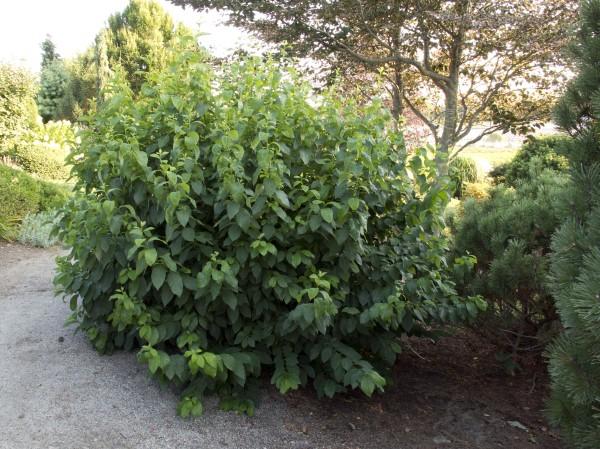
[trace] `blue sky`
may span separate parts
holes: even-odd
[[[33,71],[38,71],[41,58],[40,44],[48,33],[51,36],[61,57],[71,57],[87,48],[93,41],[96,34],[105,23],[109,15],[125,8],[129,0],[18,0],[16,1],[3,1],[0,7],[0,62],[7,62],[23,66]],[[201,14],[195,11],[175,6],[165,0],[158,0],[176,20],[182,22],[194,29],[198,29],[205,33],[200,39],[202,44],[217,54],[224,54],[248,40],[245,34],[240,30],[222,25],[223,18],[217,13]]]

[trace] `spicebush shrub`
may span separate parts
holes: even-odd
[[[458,254],[469,252],[477,258],[476,270],[462,280],[462,291],[471,294],[481,294],[488,302],[489,308],[477,318],[476,328],[498,345],[510,350],[513,354],[533,347],[542,348],[554,331],[557,317],[551,295],[546,286],[551,237],[558,224],[560,215],[558,199],[561,195],[567,177],[552,170],[547,170],[534,180],[520,183],[517,188],[501,185],[491,188],[489,198],[479,200],[469,199],[464,202],[462,212],[454,222],[454,247]]]
[[[408,164],[401,136],[389,131],[388,118],[377,104],[360,109],[354,104],[342,105],[335,96],[315,97],[293,72],[251,59],[231,65],[217,78],[195,53],[181,53],[167,71],[151,74],[135,100],[125,84],[117,80],[82,137],[81,147],[71,156],[82,193],[69,203],[61,222],[61,240],[72,247],[70,254],[60,260],[56,283],[70,299],[73,318],[100,352],[141,346],[138,357],[157,378],[185,386],[178,411],[182,416],[201,413],[204,394],[218,393],[223,408],[253,413],[256,381],[265,368],[281,393],[312,383],[319,395],[330,395],[359,387],[367,396],[387,385],[384,377],[400,349],[398,337],[430,322],[467,319],[484,306],[479,298],[459,299],[449,278],[450,269],[464,269],[473,261],[468,257],[448,265],[441,212],[448,197],[443,185],[436,183],[435,165],[420,151]]]
[[[563,136],[550,136],[541,138],[529,137],[511,161],[500,165],[492,170],[490,174],[496,184],[503,183],[507,185],[515,187],[520,181],[529,181],[536,177],[545,170],[549,169],[561,173],[565,173],[568,168],[568,161],[563,154],[570,138]]]

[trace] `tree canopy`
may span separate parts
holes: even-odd
[[[176,25],[171,17],[156,0],[131,0],[127,7],[121,12],[113,14],[108,20],[108,27],[99,33],[96,44],[99,59],[103,58],[105,51],[106,64],[113,69],[118,66],[124,70],[127,78],[134,92],[138,92],[145,79],[145,74],[151,69],[166,66],[167,51],[177,37],[183,34],[191,35],[191,31],[180,25]],[[100,60],[99,67],[103,65]]]
[[[32,74],[23,69],[4,64],[0,64],[0,154],[9,147],[13,140],[34,122],[37,115],[35,100],[36,83]]]
[[[407,107],[427,125],[441,150],[448,151],[460,140],[470,136],[476,123],[486,122],[490,125],[474,137],[474,141],[497,130],[525,131],[533,123],[547,118],[563,72],[558,58],[576,14],[577,2],[573,0],[556,0],[552,2],[532,0],[303,0],[292,2],[280,0],[171,0],[174,4],[191,6],[199,10],[211,8],[229,11],[231,23],[256,33],[266,41],[286,44],[297,56],[308,56],[321,61],[330,69],[340,69],[348,76],[372,76],[380,72],[387,82],[391,97],[391,110],[398,118]]]

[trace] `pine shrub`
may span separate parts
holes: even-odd
[[[531,136],[525,142],[511,161],[500,165],[492,170],[490,174],[496,184],[501,183],[514,187],[520,182],[529,181],[536,177],[544,171],[549,169],[561,173],[567,172],[568,166],[568,161],[564,154],[565,148],[568,143],[568,137],[558,135],[538,138]]]
[[[600,0],[586,0],[581,3],[581,24],[577,40],[572,49],[579,73],[571,83],[556,109],[556,122],[573,137],[567,152],[571,169],[569,191],[564,203],[564,222],[553,238],[552,245],[550,286],[565,330],[549,349],[549,367],[552,383],[552,393],[549,410],[553,422],[561,428],[566,439],[573,447],[580,449],[598,449],[600,441],[600,207],[600,114]]]
[[[333,95],[316,98],[295,73],[253,59],[229,65],[216,77],[194,52],[179,53],[167,70],[152,74],[135,99],[123,82],[115,82],[72,157],[81,192],[63,212],[61,238],[72,250],[60,262],[56,283],[70,300],[74,320],[100,352],[110,352],[120,348],[139,348],[138,357],[155,377],[184,387],[178,412],[183,416],[201,414],[204,395],[217,392],[223,408],[252,413],[257,380],[265,370],[281,393],[311,384],[319,395],[330,396],[353,388],[369,395],[387,385],[387,374],[401,348],[398,337],[435,321],[466,320],[484,306],[479,298],[459,299],[449,278],[449,270],[468,267],[470,257],[448,264],[441,215],[448,196],[435,171],[435,163],[421,150],[408,160],[401,136],[393,132],[379,104],[363,107],[341,102]]]
[[[460,217],[454,220],[454,248],[459,253],[469,252],[477,258],[476,270],[462,282],[463,291],[482,295],[488,302],[488,310],[478,318],[476,329],[504,350],[510,351],[512,364],[519,351],[536,347],[541,350],[556,330],[556,314],[550,292],[545,285],[547,275],[551,236],[558,226],[560,213],[557,201],[563,191],[566,180],[565,176],[548,169],[535,180],[520,183],[516,189],[502,185],[490,188],[489,197],[480,200],[468,199],[464,201]]]

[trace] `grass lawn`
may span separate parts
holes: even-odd
[[[489,148],[473,146],[467,148],[460,153],[460,156],[472,158],[476,160],[480,160],[482,159],[488,162],[493,167],[511,160],[516,154],[519,148]]]

